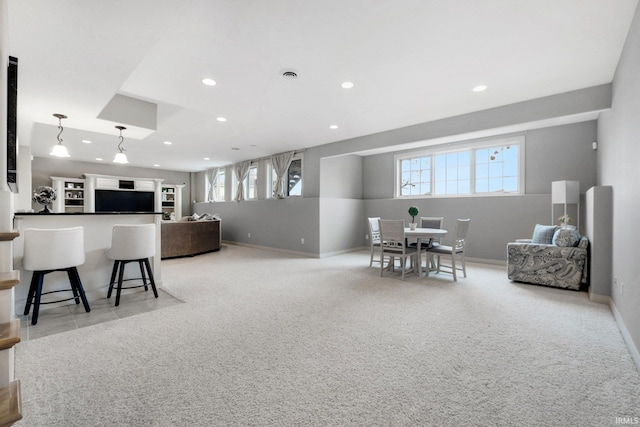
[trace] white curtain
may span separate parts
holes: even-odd
[[[206,171],[206,175],[209,185],[206,200],[208,202],[216,202],[215,191],[215,186],[217,183],[219,172],[219,168],[213,168]]]
[[[281,199],[286,198],[284,179],[286,173],[293,159],[295,153],[293,150],[292,152],[284,153],[272,156],[271,158],[273,169],[276,174],[276,184],[273,193],[274,197]]]
[[[235,200],[240,201],[244,200],[244,182],[248,174],[251,165],[251,161],[244,161],[246,162],[239,163],[234,165],[235,176],[237,181],[237,187]]]

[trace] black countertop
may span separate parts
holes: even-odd
[[[83,215],[87,216],[96,215],[162,215],[162,212],[102,212],[88,213],[80,212],[58,213],[53,213],[31,212],[15,212],[13,215],[17,217],[22,216],[43,216],[41,217],[50,216],[74,216]]]

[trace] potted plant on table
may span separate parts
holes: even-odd
[[[408,210],[409,215],[413,218],[409,226],[411,230],[415,230],[417,226],[417,224],[415,221],[415,217],[419,214],[419,210],[417,206],[411,206]]]
[[[37,203],[41,204],[44,208],[39,213],[51,213],[49,207],[56,198],[57,195],[55,189],[49,186],[38,186],[34,191],[32,200]]]

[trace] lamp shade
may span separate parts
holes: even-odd
[[[579,203],[580,195],[580,181],[564,181],[556,181],[552,182],[552,203],[556,203],[573,204]]]
[[[49,154],[53,156],[60,157],[70,157],[70,156],[67,149],[64,145],[60,144],[56,144],[52,149],[52,150]]]
[[[127,164],[128,162],[128,160],[126,156],[123,152],[117,152],[115,156],[113,162],[116,163],[123,164]]]

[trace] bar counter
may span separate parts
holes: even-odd
[[[162,285],[161,264],[161,213],[139,212],[56,213],[15,212],[14,217],[14,229],[20,232],[28,228],[53,229],[75,227],[80,226],[84,227],[84,239],[85,261],[83,265],[78,266],[79,275],[89,301],[106,298],[113,265],[113,261],[106,257],[106,252],[111,246],[112,227],[117,224],[156,224],[156,255],[150,260],[157,287]],[[20,271],[20,284],[15,287],[15,307],[18,314],[22,313],[26,300],[32,275],[32,271],[25,271],[22,267],[22,262],[24,243],[23,232],[14,240],[13,249],[14,268]],[[45,276],[43,290],[48,291],[69,288],[67,275],[63,272],[53,272]],[[141,276],[136,264],[131,264],[126,268],[125,278]],[[124,291],[122,297],[127,297]]]

